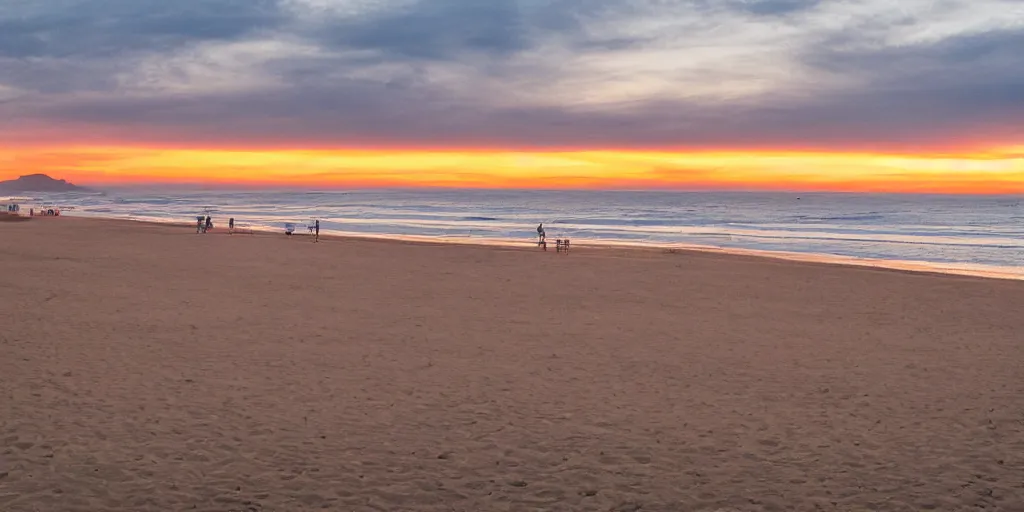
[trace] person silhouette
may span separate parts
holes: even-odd
[[[539,242],[543,242],[546,238],[546,234],[543,225],[543,223],[542,223],[538,225],[537,230]]]
[[[320,221],[316,218],[314,225],[315,233],[315,237],[314,242],[318,242],[319,237],[320,225]]]

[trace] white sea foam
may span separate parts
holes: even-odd
[[[549,237],[566,236],[581,244],[687,247],[745,253],[754,252],[787,258],[1005,277],[1024,277],[1024,208],[1020,197],[897,195],[558,191],[408,190],[316,191],[279,190],[273,191],[184,190],[121,188],[98,194],[44,196],[21,201],[26,209],[34,202],[78,207],[74,214],[164,222],[189,222],[211,205],[215,223],[223,226],[230,217],[259,229],[280,230],[286,221],[302,226],[314,217],[321,219],[322,232],[330,234],[440,241],[459,243],[528,244],[534,239],[536,224],[544,221]]]

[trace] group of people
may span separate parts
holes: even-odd
[[[536,229],[538,236],[538,240],[537,245],[546,251],[547,247],[546,232],[542,222]],[[570,246],[570,240],[567,238],[556,239],[556,250],[559,252],[563,252],[568,253]]]
[[[197,216],[197,233],[205,233],[213,228],[212,216],[207,215],[205,216]]]
[[[214,228],[212,217],[208,215],[204,216],[197,216],[197,233],[205,233]],[[233,233],[235,228],[235,219],[233,218],[229,218],[228,225],[229,234]]]
[[[39,210],[38,215],[41,216],[60,216],[60,210],[55,208],[50,208],[44,209]],[[30,216],[37,216],[37,212],[34,208],[30,208]]]
[[[206,233],[214,227],[211,215],[206,215],[204,216],[197,216],[196,219],[197,234],[202,233]],[[319,242],[320,222],[317,218],[313,225],[309,226],[310,233],[314,235],[314,241]],[[233,233],[235,229],[235,220],[233,217],[228,220],[228,230],[229,234]],[[286,229],[286,234],[290,235],[291,231]]]
[[[206,233],[214,227],[211,215],[196,216],[196,222],[197,234],[202,233]],[[308,227],[310,233],[314,235],[314,242],[319,242],[320,225],[320,221],[316,218],[313,224]],[[546,233],[542,223],[537,226],[538,240],[538,245],[544,245],[546,248]],[[235,219],[230,217],[228,224],[229,234],[234,232],[235,224]],[[291,235],[292,231],[286,228],[286,234]]]

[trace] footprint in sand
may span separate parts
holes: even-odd
[[[478,491],[483,489],[489,486],[489,483],[484,481],[472,481],[465,484],[464,483],[464,487],[474,491]]]
[[[644,454],[633,454],[632,457],[635,462],[642,464],[650,464],[652,459],[650,455]]]

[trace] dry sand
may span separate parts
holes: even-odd
[[[343,240],[312,244],[307,237],[197,235],[191,229],[64,217],[0,224],[0,511],[14,511],[585,510],[1023,510],[1024,491],[1024,283],[833,266],[713,254],[578,249],[569,256],[530,250]]]

